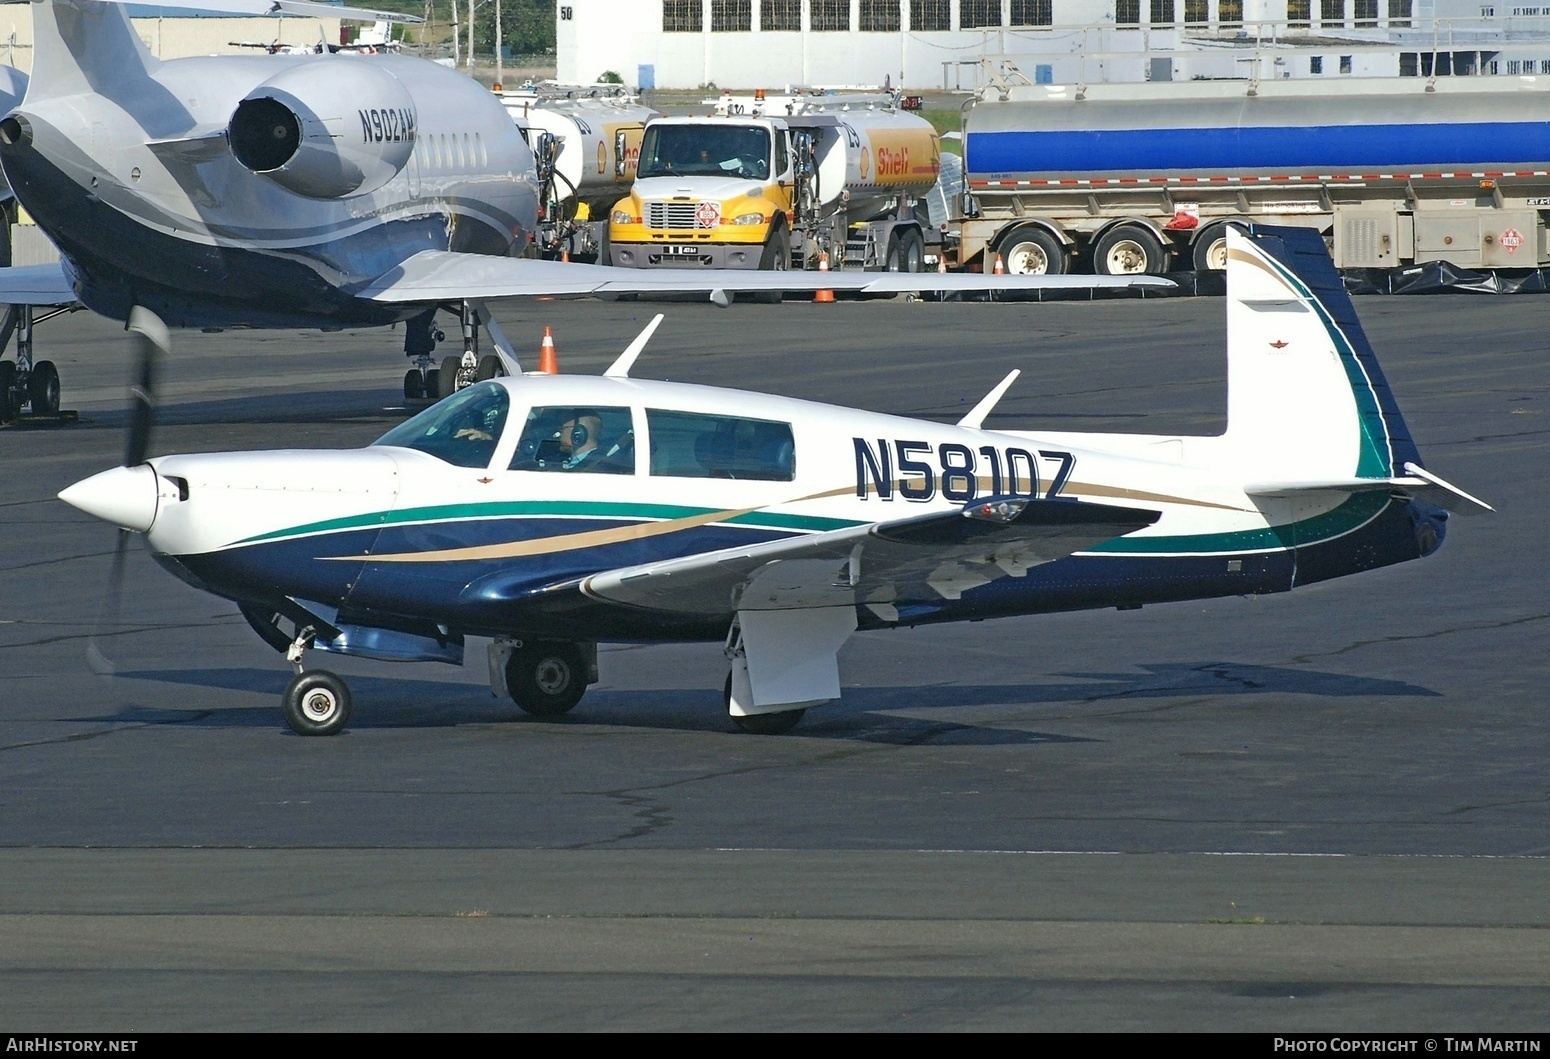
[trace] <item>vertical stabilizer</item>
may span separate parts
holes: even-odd
[[[1240,465],[1247,477],[1256,482],[1383,478],[1401,474],[1405,462],[1420,462],[1415,446],[1320,235],[1310,229],[1252,226],[1245,231],[1229,228],[1227,274],[1228,424],[1224,442],[1229,460]]]
[[[95,0],[32,0],[34,27],[34,58],[27,102],[91,92],[115,98],[147,80],[161,62],[151,55],[134,29],[125,4],[99,2]]]

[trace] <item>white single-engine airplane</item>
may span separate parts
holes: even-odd
[[[1038,277],[756,272],[700,268],[639,271],[519,258],[537,230],[540,182],[533,152],[497,97],[463,74],[426,60],[391,53],[153,58],[135,32],[122,0],[32,0],[35,35],[34,69],[20,105],[0,120],[0,161],[18,200],[61,250],[64,268],[0,269],[0,303],[24,308],[75,301],[119,321],[141,306],[175,327],[338,328],[405,323],[406,397],[446,396],[475,379],[517,370],[515,355],[484,307],[488,300],[521,296],[706,292],[723,305],[727,292],[831,289],[880,291],[1168,285],[1151,277]],[[17,362],[0,362],[0,421],[30,401],[36,414],[57,411],[60,381],[52,363],[32,364],[29,315],[23,314]],[[286,12],[366,19],[419,20],[290,0],[170,0],[165,6],[232,12]],[[464,350],[432,367],[439,307],[459,314]],[[477,331],[482,322],[497,352],[480,357]],[[771,139],[772,172],[791,172],[794,155],[778,159]]]
[[[465,636],[491,637],[491,687],[541,717],[569,711],[596,677],[596,643],[723,640],[732,665],[725,696],[731,717],[749,731],[787,731],[810,705],[839,696],[837,650],[855,630],[1278,591],[1431,554],[1443,539],[1446,511],[1486,507],[1421,468],[1419,455],[1319,236],[1302,228],[1231,232],[1228,267],[1228,427],[1221,437],[1179,437],[988,430],[982,424],[1015,372],[953,426],[763,395],[628,377],[649,328],[602,377],[527,375],[481,382],[425,410],[362,450],[247,452],[143,458],[148,418],[138,416],[126,464],[68,487],[60,498],[125,530],[144,533],[161,564],[192,585],[237,602],[253,627],[297,667],[284,696],[284,717],[298,734],[332,734],[347,724],[352,700],[339,676],[302,666],[307,648],[376,658],[461,661]]]

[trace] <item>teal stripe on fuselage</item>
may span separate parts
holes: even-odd
[[[1226,553],[1272,551],[1303,547],[1352,532],[1379,514],[1390,501],[1389,494],[1381,492],[1366,492],[1352,495],[1334,509],[1305,520],[1262,529],[1178,536],[1120,537],[1086,549],[1086,553],[1138,555],[1165,553]]]
[[[569,501],[516,501],[433,506],[374,512],[311,523],[257,535],[235,542],[235,546],[320,534],[409,524],[511,518],[568,516],[645,521],[695,517],[713,512],[716,508],[653,504]],[[754,527],[814,531],[824,531],[857,525],[860,521],[766,512],[755,512],[727,518],[726,523]]]

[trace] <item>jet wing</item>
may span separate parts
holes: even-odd
[[[71,305],[77,300],[70,277],[60,262],[42,265],[0,268],[0,305],[23,305],[42,306]]]
[[[958,598],[964,591],[1007,576],[1022,576],[1028,569],[1152,524],[1160,512],[1063,499],[1045,500],[1018,497],[976,501],[959,510],[862,525],[805,536],[613,570],[583,579],[581,591],[600,600],[677,614],[715,616],[738,610],[781,610],[866,604],[886,620],[892,620],[899,604]]]
[[[483,301],[515,297],[727,291],[806,291],[823,289],[880,293],[922,291],[1043,290],[1146,287],[1173,289],[1171,282],[1156,276],[1049,276],[871,272],[764,271],[713,269],[630,269],[584,264],[427,250],[413,256],[355,292],[358,297],[385,303],[435,302],[464,299]]]

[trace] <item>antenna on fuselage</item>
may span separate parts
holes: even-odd
[[[657,314],[652,320],[603,374],[606,377],[625,378],[652,335],[664,318],[663,314]]]
[[[1020,375],[1020,369],[1012,369],[1002,382],[977,403],[957,424],[960,427],[971,429],[981,429],[984,420],[1012,384]]]

